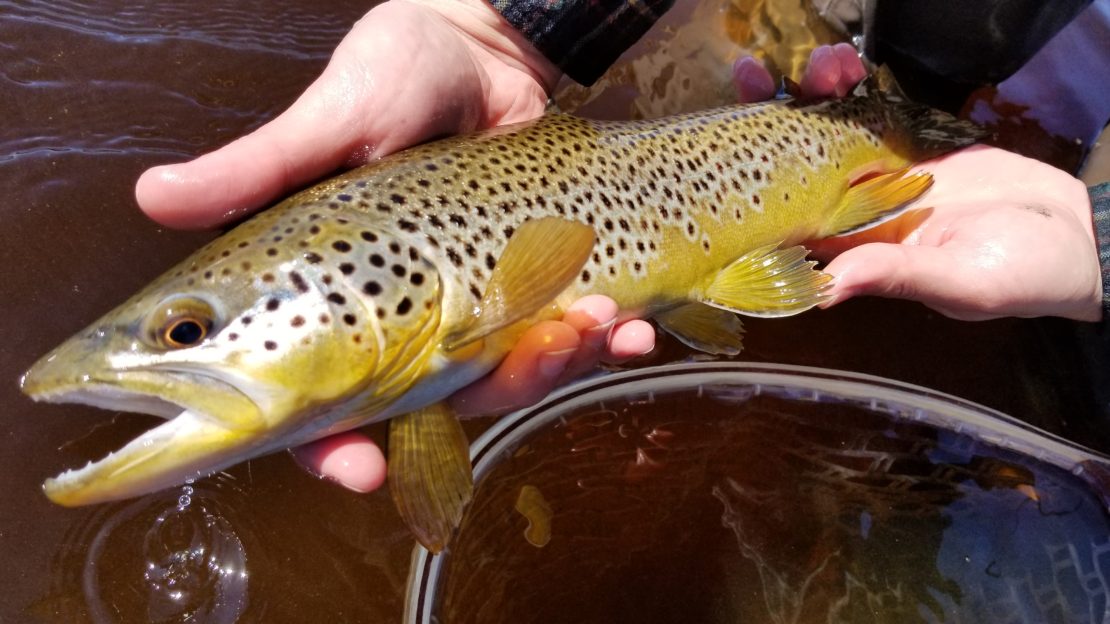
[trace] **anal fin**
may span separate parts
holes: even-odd
[[[690,347],[710,354],[727,355],[737,355],[742,349],[743,325],[738,317],[732,312],[696,302],[692,302],[656,315],[655,320],[662,328]]]
[[[463,511],[473,493],[473,480],[467,439],[455,414],[446,403],[441,402],[391,419],[389,442],[389,468],[388,477],[391,493],[399,513],[418,541],[432,553],[440,552],[447,544],[461,520]]]
[[[846,235],[861,231],[897,217],[901,210],[920,197],[931,187],[933,180],[931,174],[923,173],[907,175],[907,168],[876,176],[849,187],[819,237]]]
[[[698,298],[702,303],[745,315],[761,317],[777,317],[793,315],[814,307],[824,299],[824,293],[832,279],[830,275],[814,269],[816,262],[806,260],[808,251],[801,245],[780,250],[777,245],[767,245],[748,252],[720,271]]]

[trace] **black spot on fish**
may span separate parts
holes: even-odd
[[[305,260],[311,264],[315,264],[321,262],[323,258],[318,254],[314,252],[306,252],[303,256]]]
[[[336,241],[332,244],[333,249],[342,253],[345,253],[350,251],[352,247],[349,242],[342,240]]]
[[[336,196],[336,199],[342,202],[348,202],[352,201],[353,197],[351,195],[347,194],[340,194]]]
[[[278,254],[278,250],[275,248],[268,248],[266,251],[266,255],[270,257],[274,257]]]
[[[349,313],[342,316],[344,323],[350,326],[356,325],[357,318],[352,314]]]
[[[382,292],[382,288],[380,284],[376,281],[367,281],[363,287],[363,291],[367,294],[374,296],[378,295]]]
[[[418,272],[414,272],[409,276],[410,283],[416,286],[419,286],[423,284],[425,279],[423,274]]]
[[[338,293],[331,293],[327,296],[327,300],[333,303],[340,305],[344,305],[346,302],[346,298],[342,295]]]
[[[300,273],[295,271],[290,273],[290,279],[297,291],[303,293],[309,292],[309,287],[306,281]]]
[[[291,319],[290,323],[292,327],[299,327],[305,325],[305,320],[303,316],[297,315]]]
[[[399,264],[395,264],[390,268],[393,274],[398,277],[402,277],[407,273],[406,268]]]
[[[351,263],[341,263],[339,266],[339,270],[345,275],[351,275],[355,270],[355,266]]]
[[[273,351],[271,350],[276,350],[277,346],[278,346],[276,342],[272,341],[265,341],[264,344],[265,349],[268,350]]]
[[[269,299],[266,305],[266,309],[269,311],[276,311],[280,305],[280,301],[277,299]]]
[[[411,310],[412,306],[412,301],[408,297],[404,297],[398,304],[396,308],[397,315],[405,315]]]
[[[369,258],[369,263],[376,267],[382,267],[385,265],[385,261],[383,257],[379,254],[374,253]]]
[[[378,237],[375,233],[368,231],[361,231],[360,235],[362,239],[368,242],[374,243],[378,241]]]

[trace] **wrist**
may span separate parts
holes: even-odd
[[[562,75],[562,71],[542,54],[526,37],[515,28],[486,0],[397,0],[424,6],[440,14],[463,35],[472,39],[499,61],[529,75],[550,95]]]

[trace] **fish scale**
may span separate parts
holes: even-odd
[[[422,543],[435,550],[445,546],[472,488],[465,437],[443,399],[494,368],[526,329],[588,293],[613,297],[626,315],[650,316],[687,345],[712,353],[738,353],[742,331],[735,313],[762,316],[794,315],[819,303],[830,280],[807,260],[801,241],[857,231],[893,217],[930,187],[928,175],[906,175],[908,164],[972,142],[980,135],[975,127],[885,93],[874,92],[835,101],[741,105],[650,121],[593,121],[558,115],[420,146],[364,166],[295,195],[222,236],[41,360],[23,377],[23,390],[38,400],[71,401],[169,416],[168,422],[145,433],[108,458],[46,482],[46,494],[59,504],[78,505],[133,496],[225,469],[236,462],[375,421],[392,418],[390,486],[401,513]]]

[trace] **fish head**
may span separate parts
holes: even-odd
[[[259,455],[321,437],[341,423],[348,428],[372,419],[365,415],[403,390],[397,372],[410,370],[427,350],[429,326],[436,325],[436,276],[418,254],[385,251],[392,262],[383,264],[354,242],[360,234],[321,220],[318,226],[284,235],[297,243],[283,246],[274,242],[273,227],[240,227],[202,250],[38,361],[21,379],[23,391],[38,401],[83,403],[109,409],[147,413],[168,419],[106,458],[48,480],[43,488],[53,501],[68,506],[125,498],[180,484]],[[395,266],[403,264],[409,279],[397,279]],[[424,341],[415,340],[412,332],[423,333]]]

